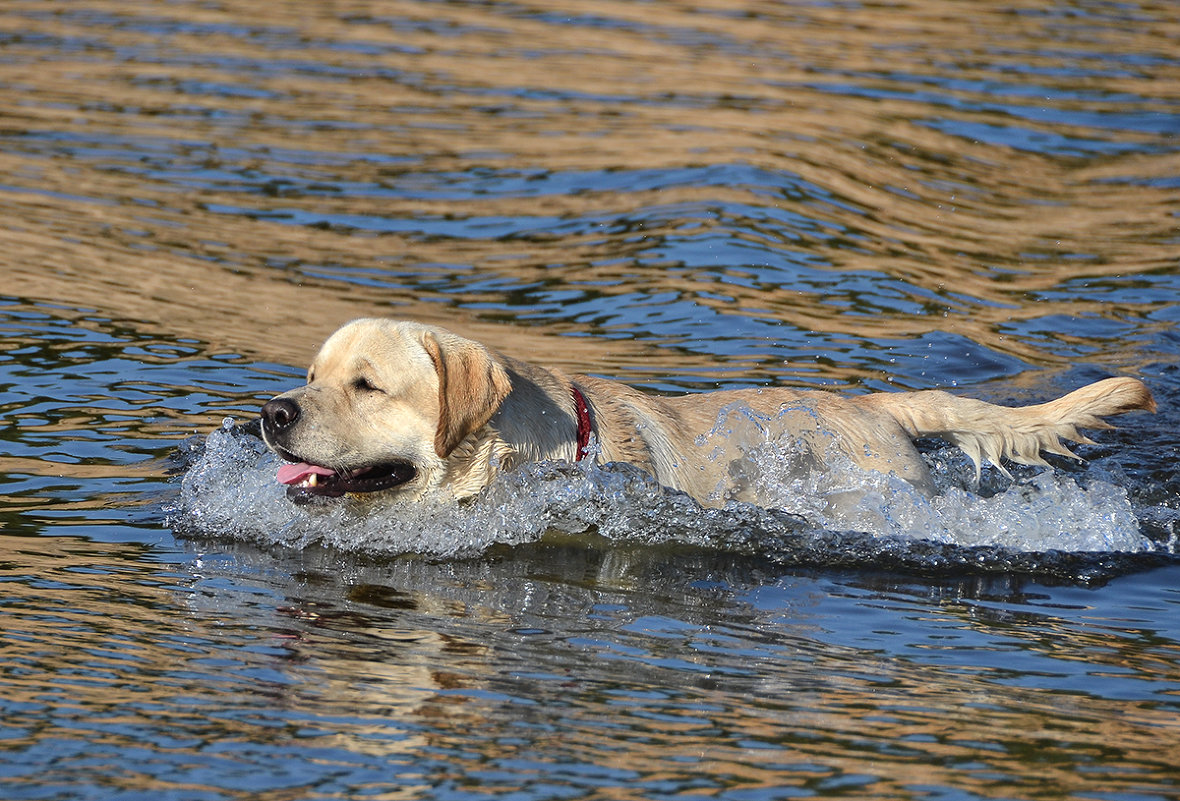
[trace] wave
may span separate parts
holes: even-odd
[[[319,546],[380,556],[423,555],[434,558],[466,558],[492,549],[564,537],[644,545],[676,544],[760,555],[781,563],[843,568],[898,568],[923,572],[972,571],[1015,571],[1086,581],[1172,558],[1180,514],[1167,508],[1137,508],[1115,477],[1093,466],[1080,473],[1027,469],[1012,481],[989,469],[977,485],[971,463],[952,447],[925,453],[940,493],[930,498],[901,479],[848,466],[802,477],[788,468],[796,450],[779,443],[763,442],[747,451],[751,481],[758,487],[758,504],[731,502],[720,508],[703,507],[688,496],[656,484],[647,474],[629,465],[541,462],[502,475],[473,501],[383,504],[379,497],[302,505],[291,503],[274,476],[281,461],[229,417],[220,429],[185,442],[179,450],[179,491],[167,507],[168,521],[181,536],[225,538],[296,548]]]

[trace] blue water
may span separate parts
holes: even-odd
[[[12,2],[0,24],[0,486],[0,797],[15,799],[643,798],[1160,799],[1176,797],[1180,672],[1177,439],[1180,375],[1177,162],[1180,36],[1166,5],[908,6],[734,3],[438,3]],[[318,343],[346,319],[382,314],[444,325],[517,356],[666,393],[788,384],[850,393],[942,387],[1001,403],[1035,403],[1108,375],[1138,375],[1155,393],[1160,412],[1127,416],[1051,469],[986,470],[978,486],[964,457],[934,441],[920,445],[945,493],[929,504],[883,478],[864,478],[865,508],[841,519],[769,482],[776,506],[704,510],[627,469],[530,465],[463,508],[311,512],[291,506],[273,480],[274,462],[242,428],[264,400],[299,383]]]

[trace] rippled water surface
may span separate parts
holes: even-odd
[[[1165,799],[1180,793],[1180,566],[1175,555],[1180,526],[1180,18],[1170,3],[1003,3],[551,2],[8,0],[0,17],[0,792],[5,799],[636,798]],[[767,485],[774,508],[702,509],[626,470],[538,464],[506,478],[469,506],[431,510],[295,510],[273,482],[274,462],[242,428],[263,400],[299,382],[318,343],[344,320],[386,314],[445,325],[519,357],[665,392],[786,384],[850,392],[947,387],[998,402],[1035,403],[1105,375],[1138,375],[1154,390],[1160,412],[1129,416],[1051,471],[986,472],[977,486],[962,456],[932,441],[921,446],[945,494],[930,503],[879,477],[863,477],[866,501],[852,517],[829,518],[810,495]]]

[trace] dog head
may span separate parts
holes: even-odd
[[[439,328],[404,321],[363,319],[345,325],[325,342],[309,370],[306,385],[274,397],[262,407],[262,433],[265,444],[288,463],[279,469],[278,480],[288,486],[288,495],[295,501],[394,490],[417,496],[439,483],[447,468],[447,461],[465,439],[489,422],[512,387],[507,373],[488,348]]]

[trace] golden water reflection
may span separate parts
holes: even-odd
[[[0,192],[5,294],[79,307],[265,360],[300,365],[325,334],[351,316],[386,313],[451,324],[492,343],[566,367],[656,375],[684,366],[684,353],[656,346],[692,338],[692,319],[765,318],[786,330],[873,342],[949,332],[1031,366],[1063,364],[1075,357],[1020,326],[1056,315],[1127,325],[1117,344],[1106,335],[1069,332],[1100,361],[1135,365],[1131,351],[1165,325],[1154,316],[1172,302],[1084,289],[1100,282],[1174,272],[1179,158],[1173,140],[1180,71],[1174,57],[1180,26],[1163,7],[1139,5],[1134,26],[1065,13],[1050,3],[975,3],[967,25],[960,10],[936,3],[847,8],[757,2],[484,4],[405,2],[151,4],[102,0],[85,5],[15,1],[0,21],[8,40],[0,75],[11,99],[0,120]],[[720,355],[699,347],[692,361],[705,368],[765,361],[767,353]],[[674,326],[645,325],[643,307],[679,302]],[[859,380],[864,368],[842,362],[818,368],[829,381]],[[589,311],[528,316],[547,292],[555,308],[587,302]],[[552,334],[618,334],[605,340]]]
[[[559,557],[519,550],[455,564],[235,552],[225,544],[176,543],[157,520],[137,529],[138,489],[162,487],[163,464],[145,459],[269,390],[276,365],[304,365],[321,339],[349,317],[385,313],[453,326],[506,351],[561,367],[689,388],[732,379],[915,385],[989,379],[1083,362],[1098,370],[1135,370],[1152,361],[1177,317],[1180,24],[1170,4],[1045,2],[814,4],[726,0],[530,0],[524,2],[8,0],[0,17],[0,353],[5,359],[0,506],[0,690],[6,791],[67,795],[77,787],[233,798],[406,797],[481,789],[545,798],[546,780],[608,798],[753,790],[910,799],[952,788],[983,798],[1156,794],[1174,786],[1176,647],[1161,581],[1085,599],[1148,621],[1102,619],[1065,588],[1020,621],[1007,616],[1022,600],[914,599],[887,585],[837,625],[821,608],[837,582],[799,578],[764,615],[747,599],[774,578],[719,576],[653,546],[608,571],[585,547]],[[1170,505],[1176,480],[1163,446],[1146,467]],[[211,379],[225,356],[239,356],[222,385]]]
[[[1084,658],[1093,677],[1149,679],[1162,689],[1177,681],[1175,643],[1143,636],[1080,610],[1031,614],[1016,628],[993,605],[962,598],[930,606],[891,586],[869,603],[905,620],[907,606],[928,619],[928,636],[897,653],[825,642],[822,581],[791,577],[778,581],[788,599],[769,614],[754,610],[738,590],[693,591],[683,579],[711,576],[724,588],[726,571],[690,555],[572,550],[561,563],[518,552],[498,563],[343,565],[331,553],[265,558],[239,548],[236,565],[219,553],[162,566],[141,546],[92,544],[76,537],[0,537],[0,577],[7,586],[1,655],[5,753],[56,751],[42,774],[7,785],[11,790],[86,781],[70,754],[108,755],[121,766],[106,779],[119,789],[273,799],[328,795],[332,775],[348,776],[389,797],[417,797],[455,784],[475,791],[537,793],[555,785],[641,799],[664,787],[706,792],[796,790],[822,792],[849,782],[880,798],[911,798],[918,788],[952,787],[987,797],[1031,796],[1050,785],[1061,798],[1086,795],[1100,776],[1105,793],[1131,793],[1168,784],[1176,721],[1168,706],[1068,691],[1005,663],[1031,661],[1066,672],[1071,658]],[[318,768],[305,774],[280,767],[289,759],[311,759]],[[955,653],[970,644],[984,664],[966,664]]]

